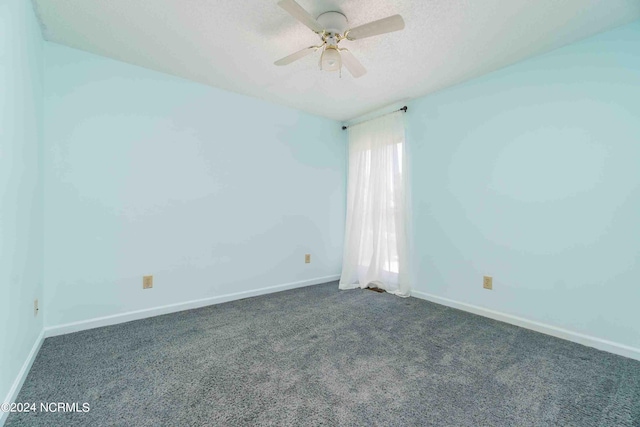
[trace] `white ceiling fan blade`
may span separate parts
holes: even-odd
[[[362,75],[366,74],[367,71],[361,63],[355,58],[351,52],[346,49],[341,49],[340,52],[343,64],[352,75],[355,78],[361,77]]]
[[[311,15],[294,0],[282,0],[278,2],[278,5],[294,17],[313,31],[317,33],[322,33],[324,29]]]
[[[347,34],[347,39],[351,40],[355,40],[378,35],[401,30],[405,28],[405,24],[403,18],[399,15],[395,15],[385,18],[362,25],[349,30]]]
[[[274,63],[275,65],[280,66],[287,65],[308,55],[316,51],[320,47],[314,46],[309,47],[296,52],[283,58],[282,58]]]

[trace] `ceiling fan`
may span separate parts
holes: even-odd
[[[360,77],[366,73],[366,69],[351,53],[348,49],[338,47],[339,43],[345,39],[352,41],[405,29],[404,19],[399,15],[394,15],[353,28],[349,29],[347,17],[342,13],[334,11],[326,12],[320,15],[315,19],[294,0],[280,0],[278,5],[321,37],[322,44],[308,47],[285,57],[274,63],[279,66],[287,65],[321,49],[323,50],[320,60],[320,69],[326,71],[341,71],[342,65],[356,78]]]

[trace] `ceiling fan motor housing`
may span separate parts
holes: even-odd
[[[328,45],[336,46],[339,40],[336,36],[343,34],[348,30],[348,19],[344,14],[334,11],[326,12],[318,16],[317,21],[326,31],[325,39]]]

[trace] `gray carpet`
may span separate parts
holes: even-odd
[[[337,291],[335,282],[46,339],[19,395],[19,402],[89,402],[88,413],[45,413],[11,414],[6,426],[212,426],[269,425],[530,426],[640,426],[640,362],[607,353],[414,298],[405,299],[364,290]]]

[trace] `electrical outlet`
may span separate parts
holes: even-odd
[[[39,311],[39,306],[38,299],[35,299],[34,302],[34,316],[37,316]]]
[[[149,276],[143,276],[143,289],[149,289],[153,287],[153,276],[151,275],[147,275]]]
[[[485,289],[492,290],[492,277],[490,276],[484,276],[483,283],[483,288]]]
[[[305,254],[305,263],[310,263],[311,261],[311,255],[309,254]]]

